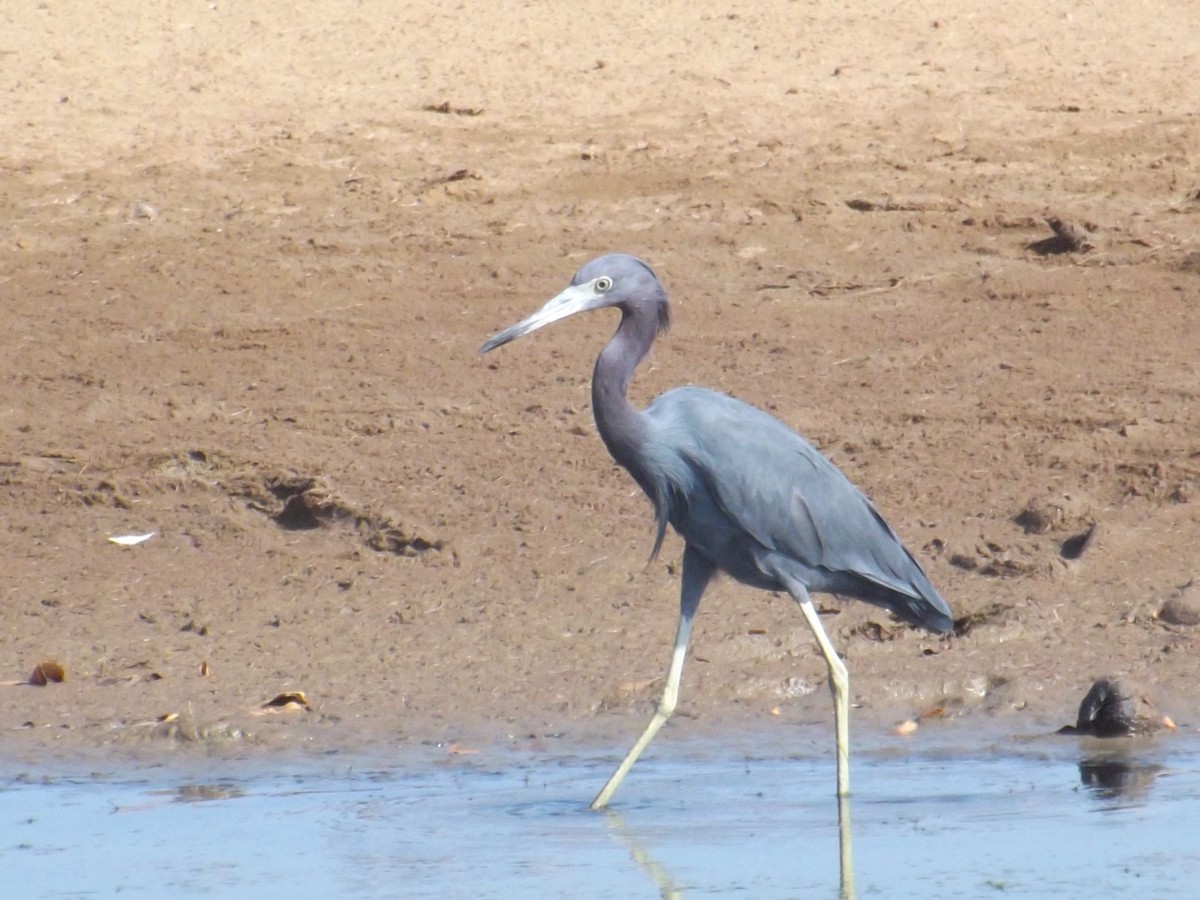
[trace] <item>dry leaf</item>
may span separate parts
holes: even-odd
[[[156,721],[160,723],[170,723],[179,719],[179,713],[171,712],[159,716]]]
[[[617,690],[622,693],[638,693],[651,686],[661,679],[657,677],[634,681],[628,681],[618,684]]]
[[[282,692],[265,703],[254,713],[259,715],[269,713],[305,711],[311,711],[311,706],[304,693],[300,691]]]
[[[264,706],[271,707],[285,706],[294,703],[309,709],[310,705],[305,695],[302,691],[292,691],[279,694],[271,700],[265,703]]]
[[[477,749],[473,749],[464,747],[456,742],[452,742],[447,747],[447,752],[456,755],[476,755],[481,752]]]
[[[1162,723],[1164,727],[1170,730],[1178,730],[1178,727],[1171,717],[1164,715],[1163,718]]]
[[[780,716],[781,712],[780,708],[776,706],[777,707],[772,707],[770,711],[770,715],[775,716]]]
[[[918,728],[918,722],[913,719],[908,719],[900,723],[891,730],[891,734],[899,736],[908,736],[915,732]]]
[[[58,663],[51,661],[45,661],[36,666],[28,680],[31,685],[44,686],[51,682],[60,683],[65,681],[66,676],[65,669]]]
[[[200,668],[200,675],[203,677],[208,677],[210,674],[210,670],[209,665],[207,661],[202,661]]]

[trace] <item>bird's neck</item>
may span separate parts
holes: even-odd
[[[642,477],[639,450],[645,441],[643,415],[628,402],[627,391],[633,372],[649,350],[658,328],[656,317],[644,306],[624,311],[617,331],[599,355],[593,372],[592,393],[593,414],[600,434],[613,458],[641,483]]]

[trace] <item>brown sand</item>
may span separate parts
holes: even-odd
[[[872,496],[968,627],[949,640],[900,628],[878,609],[820,597],[867,729],[941,707],[955,722],[1021,715],[1024,728],[1067,722],[1096,675],[1141,682],[1182,725],[1196,716],[1198,628],[1158,622],[1159,607],[1197,574],[1200,479],[1200,6],[1011,0],[642,4],[626,0],[565,4],[321,2],[293,5],[281,20],[260,4],[44,1],[0,11],[3,345],[0,462],[4,499],[0,677],[18,680],[49,659],[66,667],[65,684],[0,687],[0,730],[6,755],[130,746],[146,735],[207,740],[248,732],[268,745],[368,746],[394,740],[503,739],[508,735],[634,736],[659,691],[677,611],[679,539],[650,566],[651,509],[596,437],[587,391],[592,361],[615,321],[600,314],[561,324],[482,359],[477,345],[557,292],[590,255],[622,249],[650,260],[675,298],[675,326],[633,384],[638,403],[682,382],[706,384],[761,406],[807,435]],[[723,581],[701,607],[680,710],[715,726],[827,721],[823,663],[790,601]],[[283,690],[304,691],[313,710],[257,716],[249,711]],[[1073,226],[1092,249],[1055,244],[1047,215]],[[107,536],[154,531],[147,543],[123,549]],[[1063,543],[1096,525],[1081,555]]]

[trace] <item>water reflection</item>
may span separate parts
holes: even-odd
[[[620,815],[608,806],[601,811],[606,824],[625,847],[634,861],[654,883],[662,900],[683,900],[684,895],[670,874],[658,861],[653,858],[641,843],[636,834],[629,829]]]
[[[855,894],[854,882],[850,801],[848,796],[842,795],[838,797],[840,894],[841,900],[854,900]]]
[[[671,873],[649,853],[635,832],[629,828],[619,813],[606,807],[602,812],[604,822],[626,849],[635,863],[654,884],[662,900],[683,900],[685,894]],[[855,900],[850,802],[849,797],[838,797],[839,853],[839,900]]]
[[[373,768],[338,761],[282,770],[202,762],[186,770],[144,769],[71,777],[35,771],[0,778],[0,863],[5,883],[21,885],[22,900],[130,893],[186,899],[219,896],[352,896],[359,900],[435,897],[505,900],[510,897],[569,897],[587,900],[724,897],[791,898],[918,897],[935,900],[991,895],[1072,897],[1193,896],[1200,874],[1195,835],[1200,823],[1200,737],[1189,730],[1172,740],[1111,739],[1000,741],[977,752],[931,744],[858,756],[856,795],[837,806],[837,844],[827,768],[794,751],[792,734],[784,752],[760,743],[738,764],[742,745],[705,745],[679,762],[653,761],[641,775],[642,804],[599,816],[584,810],[589,785],[609,771],[606,757],[509,756],[485,761]],[[281,847],[317,848],[319,852],[263,853],[263,832]],[[1054,853],[1030,853],[1031,833]]]
[[[1155,780],[1164,770],[1163,766],[1156,764],[1136,764],[1122,756],[1101,756],[1081,759],[1079,766],[1081,784],[1105,800],[1145,800]]]

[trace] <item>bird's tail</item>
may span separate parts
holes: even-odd
[[[839,573],[839,582],[833,592],[858,599],[887,609],[906,623],[932,631],[946,633],[954,629],[954,621],[950,609],[929,581],[923,576],[913,579],[908,590],[882,584],[854,573]]]

